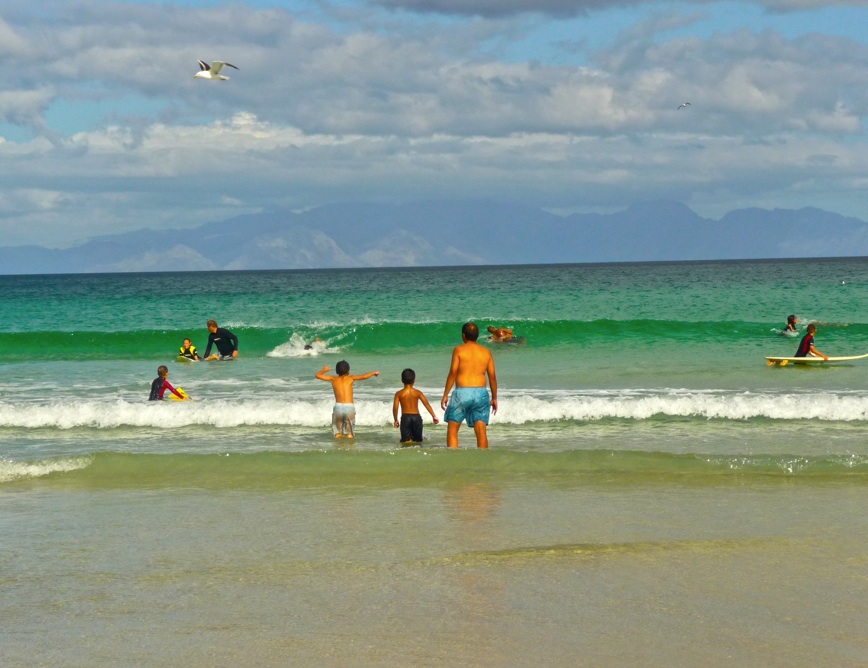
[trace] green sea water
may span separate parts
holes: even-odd
[[[868,260],[837,260],[411,269],[0,277],[0,533],[0,663],[5,666],[503,665],[863,665],[868,654],[868,444],[868,359],[833,366],[769,368],[764,356],[793,354],[800,339],[779,334],[789,313],[818,324],[817,347],[831,356],[868,353]],[[476,451],[471,429],[463,427],[459,452],[445,450],[445,428],[426,419],[423,447],[401,448],[390,415],[402,368],[411,366],[437,414],[452,350],[468,320],[515,329],[519,344],[492,343],[500,386],[500,406],[489,427],[491,451]],[[345,358],[355,374],[378,369],[381,376],[356,384],[356,442],[334,441],[329,430],[332,394],[313,374]],[[210,317],[239,336],[241,354],[235,362],[181,364],[173,360],[185,336],[204,351]],[[147,403],[148,389],[160,363],[196,401]]]

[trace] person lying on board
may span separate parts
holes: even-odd
[[[794,356],[797,357],[805,357],[809,356],[814,357],[820,357],[827,361],[829,357],[816,349],[814,345],[814,336],[813,336],[817,329],[815,324],[812,323],[808,325],[806,335],[802,338],[797,351]]]
[[[514,336],[513,330],[505,328],[497,328],[493,326],[488,326],[487,330],[491,335],[491,340],[497,342],[506,342],[513,338]]]

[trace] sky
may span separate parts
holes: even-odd
[[[732,209],[817,207],[868,220],[868,145],[863,131],[868,103],[868,0],[755,0],[746,2],[613,0],[254,0],[244,2],[93,0],[4,0],[0,13],[0,245],[70,246],[96,236],[144,228],[183,229],[277,207],[302,210],[333,202],[408,202],[445,199],[514,201],[558,212],[612,212],[642,200],[676,200],[715,220]],[[232,62],[228,81],[196,80],[197,60]]]

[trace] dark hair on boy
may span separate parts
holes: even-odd
[[[409,384],[413,384],[415,381],[416,375],[413,369],[407,368],[402,371],[401,378],[402,383],[406,385]]]
[[[464,324],[462,328],[462,333],[468,341],[477,341],[479,335],[479,331],[478,327],[475,323],[469,322]]]
[[[168,374],[168,368],[164,365],[162,365],[158,367],[157,372],[159,377],[163,377]]]
[[[341,360],[336,364],[335,369],[336,373],[340,376],[346,375],[350,372],[350,367],[349,363],[345,360]]]

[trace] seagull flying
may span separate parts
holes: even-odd
[[[689,102],[684,102],[678,106],[676,110],[681,110],[679,109],[684,108],[689,106],[692,104]]]
[[[220,73],[225,65],[226,66],[236,69],[240,69],[229,63],[221,61],[215,61],[210,65],[203,61],[199,60],[200,71],[195,74],[193,78],[200,78],[216,80],[227,80],[230,78],[221,74]]]

